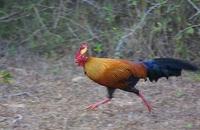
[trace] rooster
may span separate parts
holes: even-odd
[[[147,108],[150,113],[152,109],[152,108],[148,101],[147,101],[143,95],[135,86],[140,79],[145,79],[145,80],[149,79],[152,83],[152,81],[156,81],[160,78],[165,76],[168,80],[168,77],[173,76],[180,76],[182,70],[197,71],[198,69],[197,67],[185,61],[180,60],[171,58],[158,58],[150,60],[136,62],[120,59],[100,58],[89,56],[88,51],[88,44],[83,42],[80,46],[79,50],[76,52],[75,57],[75,61],[78,65],[83,67],[85,75],[87,75],[90,79],[99,84],[106,87],[107,89],[108,94],[106,98],[101,101],[95,103],[88,106],[87,108],[92,110],[96,109],[99,105],[104,104],[108,102],[113,98],[113,94],[117,88],[118,89],[123,90],[123,91],[135,93],[137,96],[141,98],[144,104]]]

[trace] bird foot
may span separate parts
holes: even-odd
[[[104,104],[110,101],[112,99],[109,98],[107,98],[103,100],[95,103],[88,106],[87,109],[93,110],[97,110],[96,109],[99,105]]]

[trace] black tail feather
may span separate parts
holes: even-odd
[[[193,71],[197,71],[198,69],[198,67],[194,65],[193,65],[188,62],[182,60],[170,58],[156,58],[158,59],[154,59],[158,64],[163,65],[161,64],[166,65],[172,66],[176,68],[180,68],[186,70]]]
[[[148,71],[148,77],[150,81],[157,81],[159,78],[164,77],[169,78],[167,77],[174,76],[179,76],[181,75],[181,71],[184,70],[193,71],[197,71],[198,69],[198,67],[187,62],[182,60],[170,58],[157,58],[155,59],[143,62],[146,67],[147,67]]]

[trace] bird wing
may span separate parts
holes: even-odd
[[[138,64],[136,64],[126,61],[120,60],[118,61],[114,61],[110,63],[107,63],[110,65],[106,65],[107,67],[105,71],[104,72],[103,76],[100,81],[102,85],[115,88],[123,88],[131,84],[135,84],[135,81],[138,81],[139,78],[146,76],[146,72],[145,70],[141,70],[139,69],[144,69],[142,65]],[[136,78],[137,80],[135,80]]]

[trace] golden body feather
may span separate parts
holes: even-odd
[[[124,88],[128,85],[126,81],[128,80],[130,76],[132,76],[138,78],[145,78],[147,77],[147,73],[146,69],[144,65],[139,63],[136,63],[129,61],[117,59],[99,58],[93,57],[89,57],[84,66],[84,69],[85,73],[89,78],[97,83],[107,87],[123,89]]]

